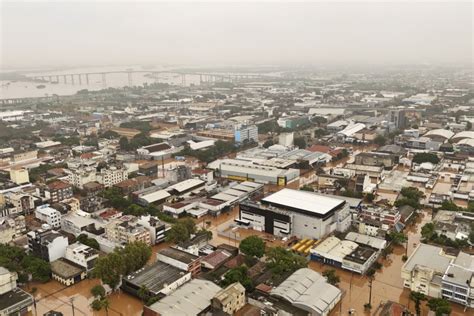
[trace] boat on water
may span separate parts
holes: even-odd
[[[47,86],[43,85],[39,85],[35,87],[38,89],[43,89]]]

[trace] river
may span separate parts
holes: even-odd
[[[76,68],[58,71],[37,71],[23,74],[27,77],[36,77],[43,76],[47,77],[52,76],[53,83],[42,81],[30,81],[0,80],[0,99],[26,98],[35,97],[43,97],[55,95],[63,96],[75,94],[78,90],[87,89],[93,91],[111,87],[116,88],[121,88],[129,85],[129,79],[126,70],[145,71],[150,71],[150,73],[142,72],[133,72],[131,78],[133,86],[138,86],[157,82],[178,85],[183,85],[182,76],[178,74],[168,73],[160,73],[157,78],[153,78],[149,75],[154,71],[162,71],[171,70],[171,68],[155,67],[151,69],[145,69],[139,66],[123,66],[121,67],[98,67]],[[200,83],[200,79],[199,75],[186,75],[186,80],[184,84],[187,86]],[[105,84],[101,73],[114,71],[122,71],[122,73],[113,73],[107,74]],[[95,73],[89,76],[89,83],[86,82],[86,76],[82,74],[80,82],[77,74]],[[64,74],[74,74],[74,83],[71,79],[71,76],[67,76],[67,83],[64,82]]]

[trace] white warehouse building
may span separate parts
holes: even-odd
[[[247,201],[240,203],[239,219],[235,221],[241,224],[252,228],[261,231],[282,237],[289,236],[295,236],[299,238],[306,238],[319,239],[335,231],[346,231],[349,227],[351,223],[351,218],[350,203],[343,198],[317,194],[312,192],[285,188],[264,198],[258,203]]]

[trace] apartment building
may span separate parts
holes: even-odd
[[[41,221],[48,224],[49,226],[53,228],[57,228],[61,227],[61,213],[55,209],[49,206],[49,204],[44,204],[46,205],[39,206],[36,208],[35,213],[35,217]]]
[[[114,166],[110,166],[112,167],[101,169],[97,174],[96,179],[97,177],[97,182],[103,185],[107,188],[119,183],[127,179],[128,179],[128,172],[123,168],[118,168]]]
[[[237,143],[251,142],[250,141],[258,142],[258,128],[255,124],[251,126],[245,126],[238,128],[234,131],[234,141]]]
[[[239,310],[246,304],[245,289],[239,282],[231,284],[224,289],[220,290],[214,297],[211,301],[212,308],[216,310],[221,310],[225,313],[229,315],[233,315]]]
[[[86,245],[77,242],[70,245],[66,248],[65,258],[70,261],[82,267],[87,271],[92,270],[97,259],[99,255],[97,250],[90,247]]]
[[[127,215],[112,221],[105,226],[106,237],[112,241],[124,244],[137,241],[141,241],[147,244],[151,245],[151,238],[150,231],[145,227],[138,223],[137,218],[133,216]]]
[[[178,268],[184,271],[190,272],[193,277],[197,276],[201,271],[201,264],[200,257],[192,254],[185,251],[174,248],[167,248],[160,251],[157,255],[157,260],[168,264]]]
[[[28,249],[30,253],[49,262],[51,262],[65,256],[67,245],[68,247],[68,239],[64,236],[53,230],[46,230],[40,229],[35,231],[31,231],[27,233],[28,243]]]

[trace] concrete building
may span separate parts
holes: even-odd
[[[90,247],[79,242],[69,245],[66,249],[65,258],[70,261],[80,266],[86,270],[84,271],[89,271],[93,269],[95,263],[99,256],[99,254],[97,250]]]
[[[59,258],[51,263],[51,268],[52,278],[62,284],[66,286],[70,286],[75,284],[87,277],[87,273],[85,268],[72,262],[68,260],[63,258]]]
[[[253,141],[254,142],[258,142],[258,128],[255,124],[250,126],[245,126],[235,129],[234,134],[234,141],[237,143],[244,143]]]
[[[180,269],[165,263],[159,261],[149,266],[147,266],[122,278],[122,284],[121,288],[125,291],[135,296],[138,296],[138,291],[145,286],[148,291],[147,295],[151,297],[161,297],[169,295],[179,287],[191,280],[191,273],[183,271]]]
[[[445,254],[442,248],[421,243],[410,256],[403,266],[401,272],[402,279],[404,280],[404,286],[408,288],[412,291],[420,292],[431,297],[441,297],[441,293],[442,279],[450,263],[454,258]]]
[[[242,225],[261,231],[282,237],[289,236],[296,236],[300,238],[306,238],[319,239],[335,231],[345,231],[349,228],[351,221],[350,204],[342,198],[323,195],[305,191],[289,189],[285,188],[264,198],[258,203],[251,202],[247,201],[240,203],[240,209],[238,222]]]
[[[302,268],[295,272],[278,286],[271,290],[271,296],[283,299],[295,306],[306,311],[308,315],[319,316],[328,316],[331,311],[342,298],[342,294],[341,290],[334,286],[327,283],[325,278],[316,271],[306,268]]]
[[[6,195],[5,200],[11,204],[13,208],[10,208],[10,214],[15,214],[19,213],[26,214],[30,214],[33,210],[35,207],[34,202],[34,198],[32,195],[20,192],[13,192]]]
[[[284,186],[290,182],[299,179],[299,169],[282,169],[275,167],[257,165],[250,161],[231,159],[224,159],[222,160],[217,160],[208,164],[208,168],[212,169],[222,177],[232,180],[243,181],[251,181],[264,184],[272,184]]]
[[[151,238],[150,231],[145,227],[138,223],[138,221],[136,217],[129,215],[125,215],[118,219],[112,221],[105,226],[105,231],[106,237],[112,241],[119,243],[126,244],[137,241],[141,241],[149,245],[151,244]]]
[[[222,311],[230,315],[235,315],[235,313],[243,307],[246,303],[245,288],[238,282],[236,282],[219,291],[212,300],[212,309]]]
[[[294,133],[281,133],[279,136],[278,140],[278,144],[283,146],[288,147],[293,146],[294,142]]]
[[[359,244],[350,240],[341,240],[334,236],[330,236],[310,250],[311,255],[311,259],[317,261],[362,274],[365,273],[378,257],[379,250],[366,245]]]
[[[144,306],[144,316],[174,316],[178,315],[187,316],[203,315],[211,310],[211,301],[214,297],[221,289],[219,286],[210,281],[197,279],[193,279],[157,302],[149,306]]]
[[[193,277],[197,276],[201,271],[201,262],[199,256],[194,255],[189,253],[185,251],[174,248],[165,248],[157,253],[157,260],[168,264],[187,272],[190,272]]]
[[[442,279],[442,291],[441,296],[444,298],[470,308],[474,308],[474,256],[463,252],[460,252],[453,262],[450,263]]]
[[[151,244],[157,244],[162,242],[166,240],[165,232],[172,228],[171,226],[164,223],[157,218],[150,215],[145,216],[141,216],[136,222],[149,230],[151,240]]]
[[[55,231],[51,230],[46,230],[40,229],[35,231],[31,231],[27,233],[28,241],[28,251],[32,254],[49,262],[51,262],[65,256],[67,245],[68,247],[68,239],[64,236]]]
[[[17,281],[18,277],[17,273],[9,271],[3,267],[0,267],[0,316],[21,315],[32,314],[32,308],[34,300],[32,295],[17,287]]]
[[[404,129],[406,126],[407,122],[405,114],[405,110],[399,109],[395,109],[397,110],[390,110],[388,114],[389,118],[389,122],[394,124],[395,128],[399,129],[400,130]]]
[[[78,188],[83,189],[85,184],[98,181],[97,180],[96,173],[96,169],[93,167],[80,167],[82,168],[72,169],[65,169],[65,170],[67,174],[67,182],[74,186]]]
[[[124,168],[118,168],[114,166],[110,166],[112,167],[101,169],[97,174],[96,178],[98,183],[102,184],[106,188],[108,188],[125,180],[128,179],[128,173],[126,169]]]
[[[41,221],[48,224],[49,226],[53,228],[57,228],[61,227],[61,213],[55,209],[49,206],[49,204],[44,204],[46,205],[39,206],[36,208],[35,213],[35,217]]]
[[[36,191],[40,196],[45,198],[49,203],[57,203],[62,201],[73,197],[73,188],[71,184],[59,180],[48,184],[42,187],[38,187]]]
[[[29,174],[27,169],[23,168],[11,168],[10,171],[10,177],[11,181],[19,185],[27,183],[29,183]]]
[[[7,244],[11,242],[15,237],[16,236],[16,232],[14,220],[13,220],[9,218],[0,218],[0,244]]]

